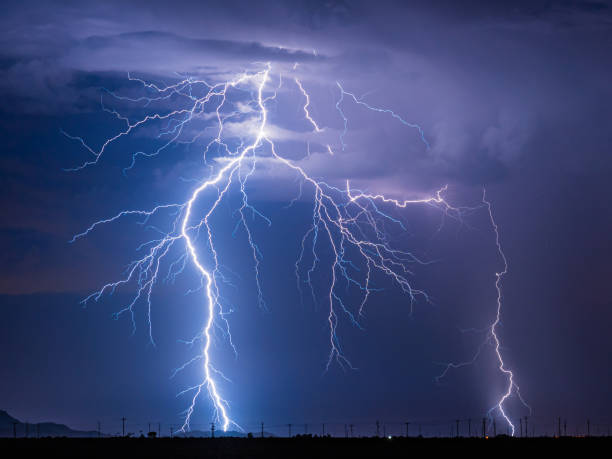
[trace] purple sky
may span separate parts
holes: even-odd
[[[129,319],[113,322],[109,314],[122,307],[119,295],[81,311],[78,300],[118,274],[134,254],[134,225],[119,224],[70,246],[67,241],[94,221],[122,210],[182,199],[194,184],[183,181],[205,171],[186,151],[173,150],[152,161],[142,160],[126,179],[120,171],[129,165],[132,151],[153,144],[157,131],[146,129],[116,147],[100,165],[73,174],[62,171],[81,163],[87,153],[60,133],[61,128],[99,146],[118,126],[100,107],[101,86],[131,95],[127,74],[155,81],[173,81],[178,74],[196,74],[215,80],[263,62],[272,62],[274,76],[287,75],[270,123],[276,139],[286,153],[318,177],[341,186],[347,178],[354,186],[403,198],[426,195],[448,183],[448,200],[460,206],[476,203],[485,185],[494,208],[511,269],[504,283],[503,349],[542,430],[558,415],[578,424],[588,417],[612,424],[609,368],[611,305],[610,180],[612,11],[606,1],[431,2],[259,2],[255,11],[251,2],[15,2],[7,5],[0,21],[0,89],[2,203],[0,285],[2,299],[0,407],[29,420],[53,419],[81,426],[101,418],[112,425],[126,412],[132,419],[177,422],[186,402],[173,396],[191,381],[168,380],[169,373],[189,355],[176,341],[189,335],[188,324],[199,317],[195,299],[183,296],[193,280],[159,288],[159,347],[147,345],[144,316],[135,337],[131,337]],[[405,298],[389,284],[369,305],[365,332],[347,329],[345,343],[360,370],[344,373],[336,368],[322,376],[326,356],[324,312],[309,304],[300,306],[292,271],[299,240],[293,229],[308,222],[308,200],[287,211],[282,207],[298,193],[294,178],[270,165],[253,178],[253,199],[274,218],[273,230],[257,229],[266,256],[262,276],[270,311],[258,310],[248,268],[242,269],[244,253],[228,244],[227,255],[240,277],[232,326],[241,348],[238,361],[220,343],[218,354],[235,382],[226,388],[236,416],[248,426],[265,418],[277,423],[329,420],[430,420],[481,417],[502,389],[491,358],[486,356],[473,367],[455,372],[440,386],[433,382],[442,362],[470,359],[481,338],[457,331],[489,324],[495,297],[492,274],[499,266],[486,216],[476,213],[463,226],[451,221],[435,238],[436,213],[409,211],[402,217],[410,223],[406,243],[436,264],[414,275],[436,299],[434,306],[420,305],[410,317]],[[424,129],[428,150],[415,130],[349,102],[343,105],[349,121],[344,152],[338,139],[344,127],[335,105],[339,97],[337,82],[373,106],[388,108]],[[301,117],[303,102],[292,77],[298,76],[310,93],[312,114],[325,131],[316,137]],[[210,411],[204,402],[198,414],[202,426],[209,422]],[[528,414],[512,403],[512,416]],[[311,141],[312,155],[305,157],[304,142]],[[329,156],[323,145],[330,144],[337,154]]]

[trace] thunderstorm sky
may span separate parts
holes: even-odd
[[[278,84],[279,72],[287,76],[270,108],[269,134],[286,157],[305,167],[315,177],[341,187],[349,178],[353,187],[402,199],[426,196],[448,183],[447,201],[458,206],[477,206],[486,185],[510,268],[503,285],[502,350],[538,422],[552,424],[552,418],[610,420],[611,289],[610,190],[612,8],[604,1],[544,1],[480,2],[418,2],[244,2],[8,2],[0,21],[0,173],[2,213],[0,220],[0,408],[28,421],[54,420],[89,429],[98,420],[115,427],[121,418],[179,424],[189,400],[175,395],[196,382],[201,370],[197,365],[171,379],[172,371],[193,356],[193,349],[180,340],[190,340],[205,318],[200,294],[185,294],[200,284],[194,270],[156,287],[151,318],[156,347],[150,343],[145,305],[136,308],[136,332],[128,316],[113,320],[112,314],[131,301],[129,287],[82,308],[79,301],[108,281],[119,277],[142,243],[155,237],[155,231],[128,217],[71,244],[67,241],[95,221],[124,210],[185,201],[200,179],[210,173],[201,158],[210,134],[192,143],[180,143],[151,158],[140,157],[129,171],[133,152],[158,149],[160,125],[146,127],[113,145],[97,166],[67,173],[88,159],[88,152],[61,132],[82,137],[96,149],[122,125],[100,105],[135,114],[130,104],[112,99],[105,90],[132,97],[143,94],[127,75],[166,85],[188,74],[219,81],[269,62],[273,70],[269,90]],[[260,420],[272,423],[479,419],[494,405],[505,388],[489,345],[472,366],[452,371],[437,383],[446,362],[471,360],[495,314],[495,271],[501,268],[486,210],[471,211],[461,223],[448,218],[440,229],[440,211],[425,206],[392,212],[406,227],[390,226],[389,239],[431,263],[414,268],[413,285],[426,291],[433,301],[413,304],[395,285],[379,276],[359,331],[345,317],[339,328],[344,350],[357,370],[344,371],[335,364],[325,373],[329,345],[325,306],[298,292],[294,270],[302,236],[312,218],[312,191],[307,188],[289,209],[286,205],[301,192],[298,179],[276,164],[264,161],[249,185],[250,200],[272,223],[256,216],[251,226],[261,253],[261,281],[267,309],[258,306],[252,259],[244,231],[236,231],[236,195],[219,210],[217,242],[230,284],[224,287],[236,356],[220,332],[213,343],[214,360],[232,382],[221,382],[234,419],[252,431]],[[349,122],[342,149],[343,119],[336,107],[340,94],[337,82],[373,106],[388,108],[423,128],[429,149],[416,131],[383,113],[372,113],[346,99],[341,107]],[[310,113],[324,132],[315,134],[303,114],[304,97],[292,78],[298,77],[310,94]],[[213,415],[205,399],[194,412],[193,428],[206,428]],[[507,406],[513,417],[529,414],[514,398]],[[321,272],[315,282],[324,286],[327,274]],[[252,127],[238,124],[229,128],[241,132]],[[150,226],[169,223],[157,216]],[[360,301],[349,291],[347,301]],[[322,263],[330,258],[322,247]]]

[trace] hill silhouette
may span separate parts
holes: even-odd
[[[27,437],[57,437],[80,438],[98,437],[98,432],[94,430],[88,431],[75,430],[64,424],[50,422],[34,423],[25,423],[13,417],[6,411],[0,409],[0,437],[12,437],[15,435],[20,438]],[[211,438],[211,431],[193,430],[186,432],[175,432],[173,436],[181,438]],[[225,437],[231,437],[246,438],[248,434],[244,432],[234,431],[230,431],[224,432],[216,429],[214,436],[218,438]],[[264,437],[268,438],[276,436],[269,432],[264,432]],[[100,436],[107,437],[110,435],[102,433]],[[257,433],[253,435],[259,437],[261,433]]]
[[[44,437],[62,437],[77,438],[98,437],[98,431],[82,431],[73,429],[63,424],[50,422],[34,423],[29,423],[23,422],[13,417],[6,411],[0,409],[0,437],[13,437],[15,433],[19,437],[23,437],[28,436],[33,437],[37,436]]]

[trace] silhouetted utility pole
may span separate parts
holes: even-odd
[[[149,421],[148,425],[147,436],[151,431],[151,424]]]
[[[520,428],[520,437],[523,437],[523,431],[522,418],[519,418]]]
[[[13,430],[14,438],[18,438],[17,437],[16,427],[18,423],[16,422],[12,422],[13,426]]]
[[[423,435],[422,434],[422,426],[419,422],[418,428],[419,436]]]
[[[486,418],[483,418],[482,421],[482,436],[483,438],[486,437]]]
[[[410,437],[409,436],[409,428],[410,422],[407,422],[405,423],[406,427],[406,438]]]
[[[173,438],[173,425],[170,425],[170,438]]]
[[[468,437],[471,437],[471,419],[468,419]]]
[[[289,437],[293,436],[291,434],[291,423],[289,423],[288,426],[288,437]]]
[[[496,434],[496,421],[494,418],[493,423],[493,435],[495,438]]]
[[[158,422],[158,437],[161,438],[161,423]]]
[[[97,421],[97,428],[98,438],[102,437],[101,436],[101,425],[100,421]]]
[[[353,436],[353,426],[354,428],[353,424],[351,424],[349,425],[350,431],[350,435],[352,439]]]
[[[264,422],[261,422],[261,438],[264,438]]]
[[[214,438],[215,428],[215,424],[213,423],[215,422],[211,423],[211,438]]]
[[[378,420],[376,422],[376,436],[379,437],[380,437],[380,424]]]
[[[525,423],[525,437],[526,437],[530,436],[528,434],[528,417],[526,416],[524,417]]]
[[[457,420],[456,421],[456,436],[458,439],[459,435],[459,422],[461,421]]]
[[[587,419],[587,436],[590,436],[590,421],[591,420]]]
[[[564,420],[564,436],[567,436],[567,420]]]
[[[558,421],[558,436],[561,437],[561,419],[559,416]]]
[[[124,417],[122,417],[122,436],[125,437],[125,426],[126,418]]]

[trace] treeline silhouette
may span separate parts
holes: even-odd
[[[223,437],[282,438],[294,437],[307,438],[398,438],[403,437],[444,438],[488,438],[510,436],[511,432],[507,423],[494,419],[481,417],[439,420],[386,421],[376,420],[365,422],[293,422],[268,424],[264,422],[252,423],[241,426],[242,430],[237,429],[224,432],[214,423],[191,423],[191,429],[187,431],[180,431],[180,424],[156,421],[134,421],[125,416],[111,420],[91,422],[69,427],[65,425],[51,422],[31,423],[16,419],[4,411],[0,411],[0,437],[27,438],[56,437],[85,438],[129,437],[146,438],[219,438]],[[515,437],[524,438],[547,437],[610,437],[612,430],[612,422],[600,421],[592,423],[590,419],[578,420],[569,420],[562,417],[550,418],[526,416],[515,420]]]

